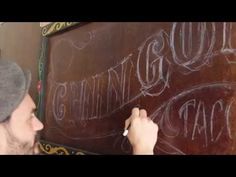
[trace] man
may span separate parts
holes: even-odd
[[[37,154],[39,151],[37,144],[37,132],[43,129],[43,125],[36,116],[34,112],[36,108],[35,104],[30,96],[28,92],[30,85],[31,79],[31,75],[29,71],[23,71],[16,63],[9,61],[1,59],[0,62],[0,154]],[[125,130],[130,125],[129,129],[128,138],[133,148],[133,154],[153,154],[153,149],[155,145],[157,139],[157,135],[158,127],[153,121],[148,118],[145,110],[139,110],[138,108],[134,108],[130,117],[126,120],[125,125]]]

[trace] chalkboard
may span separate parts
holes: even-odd
[[[42,140],[60,145],[67,148],[78,149],[97,154],[132,154],[132,149],[127,138],[122,136],[125,121],[130,115],[131,109],[135,106],[146,109],[150,118],[159,125],[158,140],[154,150],[155,154],[235,154],[236,116],[236,102],[235,98],[236,80],[236,35],[235,23],[195,22],[178,22],[174,23],[152,22],[138,22],[107,23],[98,22],[83,24],[79,23],[54,34],[46,36],[47,52],[45,52],[42,67],[43,75],[42,80],[44,93],[41,97],[40,109],[42,113],[41,117],[45,126],[41,136]]]

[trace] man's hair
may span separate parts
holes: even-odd
[[[11,117],[12,116],[8,116],[1,122],[0,123],[5,123],[9,122],[9,121]]]
[[[10,116],[15,109],[17,108],[24,98],[25,96],[28,92],[31,80],[31,73],[28,71],[23,71],[17,64],[13,62],[8,60],[0,59],[0,123],[10,118]]]

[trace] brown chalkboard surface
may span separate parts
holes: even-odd
[[[236,99],[234,95],[236,87],[236,35],[235,23],[198,22],[192,23],[151,23],[147,22],[133,23],[105,23],[97,22],[76,25],[64,31],[49,36],[47,41],[48,47],[45,63],[45,69],[43,107],[43,121],[45,125],[42,135],[42,139],[50,142],[99,154],[128,154],[132,153],[130,145],[126,137],[122,136],[125,119],[129,117],[133,107],[138,106],[147,110],[149,116],[158,124],[160,129],[157,143],[155,147],[155,154],[235,154],[236,122]]]

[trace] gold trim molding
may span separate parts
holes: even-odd
[[[65,148],[66,147],[58,146],[55,145],[54,147],[52,144],[45,143],[41,143],[40,141],[39,146],[40,150],[44,153],[50,155],[85,155],[85,153],[78,151],[74,151],[68,152],[70,151]]]
[[[55,33],[62,30],[77,24],[80,22],[54,22],[52,23],[51,23],[47,25],[42,28],[42,36],[47,36]]]

